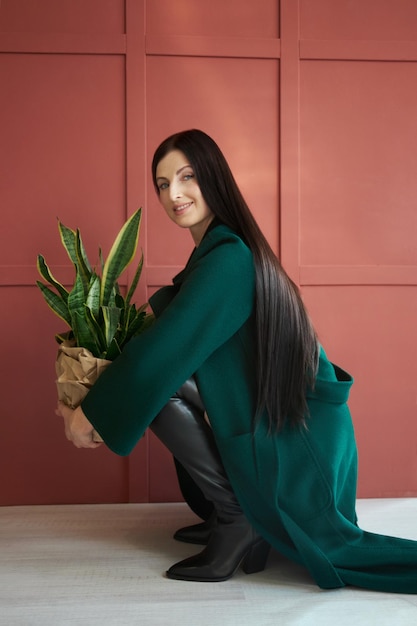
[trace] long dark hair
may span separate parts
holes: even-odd
[[[297,287],[289,277],[263,235],[239,189],[228,164],[217,144],[206,133],[195,129],[176,133],[162,142],[155,152],[152,163],[152,173],[155,190],[160,194],[156,181],[156,168],[161,159],[174,150],[181,151],[188,159],[207,205],[219,220],[241,236],[253,253],[256,279],[256,300],[255,307],[257,358],[256,362],[257,396],[256,415],[267,412],[271,429],[281,429],[286,422],[295,425],[304,425],[308,412],[306,400],[306,390],[314,386],[318,360],[318,345],[317,338]]]

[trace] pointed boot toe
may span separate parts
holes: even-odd
[[[217,527],[205,549],[197,555],[192,556],[173,565],[166,573],[168,578],[187,581],[208,582],[220,582],[225,581],[232,577],[241,564],[245,574],[255,573],[264,570],[270,548],[269,544],[251,529],[238,543],[233,542],[233,538],[229,532],[224,533],[224,527]]]

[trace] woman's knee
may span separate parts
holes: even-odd
[[[173,398],[179,398],[190,404],[204,414],[205,408],[202,402],[195,379],[193,377],[189,377],[181,386],[174,395]]]

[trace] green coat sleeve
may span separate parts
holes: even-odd
[[[110,449],[120,455],[128,455],[156,415],[185,380],[195,373],[211,354],[232,337],[251,315],[254,301],[254,268],[252,254],[239,237],[222,227],[212,230],[203,240],[186,269],[184,278],[175,297],[149,329],[129,342],[122,354],[103,373],[82,403],[84,413]]]

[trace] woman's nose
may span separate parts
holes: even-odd
[[[179,185],[176,183],[171,183],[170,188],[170,199],[174,201],[182,196],[181,191]]]

